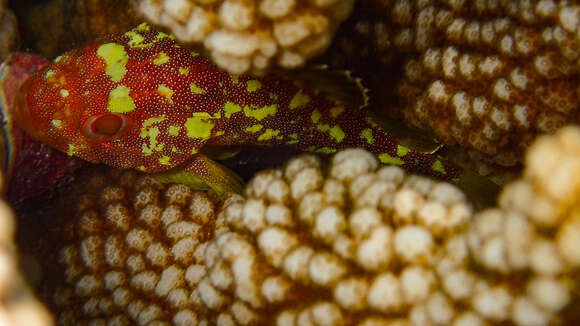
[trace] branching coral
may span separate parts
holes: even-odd
[[[306,60],[321,53],[329,46],[335,30],[342,21],[346,19],[352,10],[353,0],[203,0],[140,0],[137,7],[150,22],[165,26],[182,42],[202,43],[209,51],[213,60],[221,67],[233,73],[262,72],[272,65],[278,65],[285,68],[292,68],[303,65]]]
[[[391,39],[393,48],[409,55],[404,66],[404,77],[397,87],[403,102],[403,115],[412,124],[429,130],[446,143],[474,149],[500,164],[508,166],[520,161],[526,148],[538,134],[552,132],[565,123],[578,122],[578,58],[580,54],[578,37],[579,7],[568,2],[511,0],[507,1],[427,1],[397,0],[390,7],[390,28],[394,30]]]

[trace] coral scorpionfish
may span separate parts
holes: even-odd
[[[234,174],[211,159],[201,150],[206,146],[231,146],[254,145],[289,146],[299,150],[323,153],[330,153],[345,147],[362,147],[374,153],[381,162],[448,179],[457,178],[457,170],[443,161],[436,155],[414,151],[400,144],[396,140],[365,117],[364,110],[353,109],[313,88],[278,74],[257,78],[247,75],[232,75],[217,68],[205,58],[178,45],[172,36],[156,31],[147,24],[143,24],[123,34],[110,36],[82,48],[73,50],[42,66],[23,83],[11,109],[16,123],[35,138],[71,155],[92,162],[103,163],[120,168],[132,168],[151,173],[160,173],[170,179],[184,181],[198,187],[209,186],[219,192],[239,190],[241,184]]]

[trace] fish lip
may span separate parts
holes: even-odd
[[[17,151],[21,143],[24,136],[24,131],[14,124],[14,106],[19,90],[28,78],[48,65],[48,61],[40,56],[32,54],[18,52],[9,55],[0,66],[0,166],[4,171],[7,178],[10,178],[12,171],[13,163],[17,155]]]

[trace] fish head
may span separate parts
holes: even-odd
[[[120,167],[126,167],[129,163],[118,158],[128,156],[122,153],[123,148],[116,148],[113,144],[126,135],[132,125],[130,117],[124,114],[107,110],[107,103],[100,94],[108,93],[106,89],[94,90],[86,88],[86,79],[92,77],[79,73],[78,67],[68,59],[57,59],[53,62],[48,64],[29,76],[26,80],[22,82],[10,107],[11,114],[14,118],[16,124],[36,139],[71,156],[75,156],[91,162],[107,164]]]

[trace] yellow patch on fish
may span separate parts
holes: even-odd
[[[276,103],[271,105],[263,106],[264,107],[248,106],[244,106],[243,110],[245,115],[249,117],[255,118],[256,120],[260,121],[267,117],[268,116],[273,116],[277,113],[277,107]]]
[[[438,172],[442,173],[440,174],[446,175],[447,173],[447,172],[444,167],[441,161],[440,160],[436,160],[431,167],[432,170]]]
[[[158,94],[165,98],[171,104],[173,103],[172,98],[174,91],[165,85],[164,84],[160,84],[162,85],[159,85],[157,90]]]
[[[53,71],[49,69],[49,70],[46,71],[43,76],[43,80],[48,81],[46,82],[51,82],[54,77],[55,74],[54,71]]]
[[[124,113],[133,111],[136,107],[132,97],[130,95],[130,89],[126,86],[122,85],[118,85],[115,89],[111,90],[108,101],[107,108],[110,112],[117,113]]]
[[[145,39],[142,35],[134,31],[129,31],[124,34],[124,35],[130,38],[128,45],[132,48],[143,48],[153,46],[150,43],[144,44],[143,43]]]
[[[322,148],[315,149],[314,152],[325,154],[331,154],[336,152],[337,150],[333,148],[327,147],[320,147]]]
[[[103,59],[106,66],[105,71],[106,75],[110,77],[112,81],[119,82],[123,78],[127,71],[126,66],[129,59],[127,54],[123,45],[115,43],[105,43],[100,46],[97,50],[97,55]]]
[[[372,129],[368,128],[366,129],[364,129],[360,134],[360,138],[366,140],[368,144],[373,144],[375,140],[374,139],[372,132]]]
[[[162,65],[170,61],[169,55],[168,57],[167,54],[163,52],[160,52],[153,61],[154,64],[157,65]]]
[[[214,123],[208,121],[204,121],[205,119],[201,117],[193,117],[186,120],[185,126],[187,133],[187,137],[197,139],[202,139],[206,140],[210,138],[212,129],[214,128]]]
[[[51,126],[58,129],[62,129],[63,125],[63,124],[62,120],[58,119],[54,119],[52,120],[51,121]]]
[[[227,118],[229,118],[235,113],[242,111],[242,107],[239,105],[229,101],[224,104],[224,110],[226,119]]]
[[[67,155],[72,156],[73,156],[77,153],[78,153],[79,148],[72,144],[68,144],[68,146]]]
[[[258,137],[257,141],[265,141],[270,140],[276,136],[278,136],[280,132],[280,130],[266,129],[264,133]]]
[[[178,136],[181,128],[181,126],[169,126],[168,131],[168,135],[173,136]]]
[[[383,154],[379,154],[378,157],[381,162],[385,164],[402,165],[405,163],[404,161],[397,157],[394,157],[390,155],[387,153],[381,153]]]
[[[335,106],[330,109],[331,116],[334,118],[336,118],[344,111],[344,107],[340,106]]]
[[[320,112],[316,109],[312,112],[311,117],[311,119],[313,123],[317,124],[322,116]]]
[[[404,156],[411,151],[410,150],[410,149],[401,145],[397,145],[397,154],[399,157],[403,157]]]
[[[206,92],[205,90],[199,87],[194,83],[196,82],[192,82],[190,85],[190,91],[194,94],[205,94]]]
[[[247,91],[249,92],[253,92],[259,90],[262,86],[261,82],[257,80],[250,80],[248,81],[247,82]]]
[[[334,139],[336,142],[340,143],[344,139],[345,135],[342,129],[337,125],[336,125],[329,130],[330,137]]]
[[[159,158],[158,161],[161,165],[171,165],[170,161],[170,157],[166,156],[163,156]]]
[[[149,138],[149,144],[143,143],[142,146],[142,153],[146,156],[152,155],[154,151],[160,151],[164,149],[164,144],[158,142],[157,137],[159,136],[160,132],[159,128],[154,125],[163,121],[167,118],[163,115],[158,117],[152,117],[145,120],[142,125],[140,131],[140,138]]]
[[[135,28],[135,30],[140,31],[149,31],[150,29],[150,27],[148,23],[144,22],[145,23],[142,23]]]
[[[246,128],[245,131],[251,133],[255,133],[259,131],[263,128],[263,126],[259,124],[256,124]]]
[[[302,91],[298,91],[293,97],[289,103],[289,107],[291,110],[296,109],[309,103],[310,99],[311,98],[307,95],[302,93]]]

